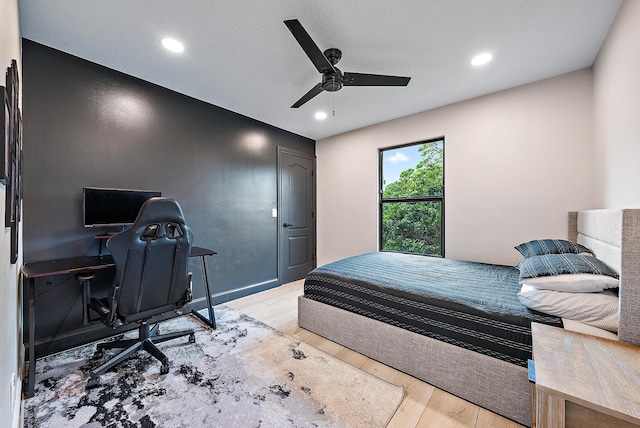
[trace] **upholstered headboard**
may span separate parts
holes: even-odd
[[[568,234],[569,240],[580,243],[593,250],[596,256],[618,272],[620,276],[619,336],[620,340],[640,345],[640,209],[624,209],[622,210],[588,210],[569,213],[569,229]]]

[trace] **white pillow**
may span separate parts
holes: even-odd
[[[619,302],[618,297],[613,291],[609,290],[596,293],[572,293],[540,289],[524,284],[517,295],[522,304],[531,309],[551,315],[570,319],[615,333],[618,331],[618,308]]]
[[[565,274],[523,279],[522,284],[530,285],[542,289],[566,292],[585,293],[600,292],[606,289],[615,288],[619,287],[619,280],[610,276],[584,273],[578,274]]]

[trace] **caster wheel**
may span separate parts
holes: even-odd
[[[169,365],[167,364],[162,364],[160,371],[160,374],[168,374],[169,370]]]
[[[99,385],[100,383],[100,378],[98,377],[91,377],[87,382],[87,386],[86,384],[87,389],[93,388]]]
[[[195,341],[195,335],[196,334],[192,333],[188,336],[188,339],[189,343],[195,343],[196,339]]]

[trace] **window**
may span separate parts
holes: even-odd
[[[441,138],[402,146],[380,149],[380,251],[409,253],[444,256],[444,139]]]

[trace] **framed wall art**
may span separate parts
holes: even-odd
[[[0,119],[2,127],[2,141],[0,151],[0,182],[6,185],[9,174],[8,168],[9,166],[10,140],[11,142],[10,133],[10,102],[5,87],[0,86],[0,98],[3,115],[1,119]]]
[[[22,151],[21,147],[22,133],[22,118],[19,108],[19,80],[17,62],[13,60],[6,74],[6,86],[3,93],[3,103],[4,119],[3,124],[4,136],[2,167],[0,175],[4,175],[4,181],[6,188],[6,202],[5,227],[11,227],[11,243],[10,260],[12,264],[16,263],[18,256],[19,229],[21,198],[21,175]]]

